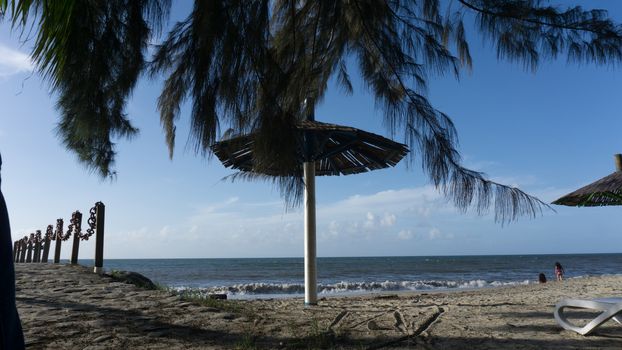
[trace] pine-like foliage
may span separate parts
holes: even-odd
[[[165,75],[164,87],[158,102],[167,143],[172,157],[181,104],[187,101],[192,105],[190,142],[198,153],[209,156],[221,129],[231,128],[237,133],[253,133],[256,170],[278,167],[291,170],[290,175],[274,179],[287,199],[293,203],[300,199],[301,182],[294,135],[295,124],[310,114],[326,92],[329,80],[334,76],[345,93],[352,93],[352,86],[346,62],[356,62],[366,87],[373,96],[391,135],[402,135],[402,139],[411,149],[410,160],[419,159],[431,182],[461,209],[473,208],[481,214],[493,207],[497,221],[506,222],[523,215],[534,216],[547,205],[517,189],[490,181],[483,174],[462,167],[457,147],[457,133],[450,118],[430,104],[426,97],[427,80],[442,74],[457,75],[472,64],[463,19],[474,18],[481,35],[496,48],[499,59],[520,62],[533,71],[543,59],[554,59],[563,53],[570,61],[615,64],[622,60],[622,29],[611,21],[604,10],[585,11],[581,8],[559,9],[537,0],[459,0],[441,8],[440,0],[351,0],[329,1],[273,0],[197,0],[190,15],[175,26],[158,48],[148,71],[154,76]],[[65,144],[77,152],[82,160],[109,175],[114,153],[111,136],[131,136],[135,131],[122,111],[144,65],[143,53],[150,32],[157,30],[170,5],[165,1],[53,1],[0,0],[0,9],[17,23],[24,25],[33,12],[39,18],[34,57],[58,94],[61,117],[59,132]],[[242,174],[236,177],[257,178],[254,174]]]
[[[10,7],[3,3],[3,11],[11,11],[14,24],[22,23],[25,34],[30,32],[27,22],[29,17],[33,18],[36,34],[32,56],[43,75],[50,82],[53,93],[58,96],[57,105],[61,117],[56,131],[65,146],[76,153],[81,161],[91,169],[97,171],[104,177],[114,175],[112,168],[115,155],[113,138],[134,136],[138,131],[131,124],[124,111],[128,99],[145,65],[144,53],[152,30],[157,29],[167,13],[169,5],[167,0],[157,1],[83,1],[79,0],[57,1],[40,0],[30,1],[13,1]]]
[[[542,6],[543,1],[533,0],[459,0],[466,8],[475,11],[477,24],[481,33],[495,45],[498,58],[523,63],[526,68],[535,70],[542,59],[556,58],[561,54],[565,54],[569,62],[590,62],[615,65],[622,61],[621,30],[620,25],[615,25],[608,19],[606,10],[595,10],[585,11],[580,7],[575,7],[564,10],[549,6]]]

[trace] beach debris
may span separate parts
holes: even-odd
[[[227,294],[223,293],[210,293],[212,294],[208,294],[208,299],[219,300],[227,300]]]
[[[92,342],[97,343],[102,342],[113,338],[113,336],[111,335],[102,335],[98,337],[92,340],[94,341]]]
[[[126,283],[133,284],[139,287],[152,290],[158,287],[148,278],[140,274],[135,272],[125,271],[120,271],[114,270],[108,275],[114,279],[114,280]]]
[[[225,320],[232,320],[236,318],[236,315],[232,313],[223,313],[220,317]]]
[[[437,307],[436,306],[436,310],[430,315],[423,320],[423,322],[420,322],[418,327],[414,329],[413,334],[408,334],[393,340],[377,343],[367,347],[367,350],[371,350],[384,348],[390,346],[394,346],[401,343],[405,342],[416,341],[416,337],[422,336],[423,337],[431,326],[432,326],[445,311],[443,308]]]
[[[349,312],[347,310],[343,310],[338,314],[328,327],[328,328],[326,329],[331,330],[341,322],[343,318],[347,316]]]
[[[395,329],[403,333],[407,333],[408,332],[407,327],[405,323],[403,315],[399,311],[395,311],[393,315],[394,315],[395,321],[396,321],[394,325]]]
[[[399,299],[399,296],[396,294],[380,294],[382,295],[378,295],[374,296],[374,299],[389,299],[387,300],[395,299]]]

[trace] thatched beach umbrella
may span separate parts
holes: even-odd
[[[224,165],[243,172],[260,173],[272,176],[289,176],[294,175],[303,176],[304,181],[305,271],[305,304],[312,305],[317,304],[316,241],[315,195],[315,176],[332,175],[346,175],[360,173],[396,165],[408,152],[407,146],[378,135],[350,127],[318,122],[312,116],[296,124],[296,156],[298,164],[295,169],[281,169],[277,167],[263,166],[257,170],[253,154],[254,134],[240,136],[218,142],[212,146],[212,150]]]
[[[614,155],[616,166],[616,171],[611,174],[556,200],[551,204],[573,206],[599,206],[622,205],[622,153]]]

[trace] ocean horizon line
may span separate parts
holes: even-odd
[[[585,253],[579,254],[450,255],[442,256],[383,256],[361,257],[321,257],[317,259],[318,289],[323,294],[348,294],[354,292],[365,292],[411,290],[432,290],[478,288],[537,283],[540,274],[545,274],[547,279],[554,280],[554,266],[559,261],[566,271],[566,278],[615,274],[621,274],[622,253]],[[167,258],[107,259],[104,263],[104,271],[130,271],[140,273],[160,285],[187,290],[201,294],[224,293],[233,297],[244,296],[257,297],[261,295],[289,295],[302,293],[304,282],[304,257],[273,257],[269,258]],[[79,263],[85,266],[91,265],[92,260],[80,258]],[[64,265],[69,261],[63,260]]]
[[[420,258],[441,257],[445,258],[458,257],[488,257],[511,256],[517,257],[522,256],[554,256],[577,255],[611,255],[622,254],[622,251],[618,252],[583,252],[579,253],[575,252],[563,253],[523,253],[501,254],[465,254],[457,255],[453,254],[447,255],[381,255],[339,256],[318,256],[319,259],[344,258]],[[254,257],[141,257],[137,258],[127,257],[118,257],[108,258],[104,257],[104,260],[188,260],[211,259],[303,259],[303,256],[258,256]],[[88,257],[86,258],[81,258],[78,260],[93,260],[93,257]],[[60,260],[69,260],[68,258]]]

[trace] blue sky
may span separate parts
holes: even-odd
[[[188,119],[183,117],[178,126],[178,146],[170,162],[155,105],[161,86],[159,81],[141,80],[126,110],[140,133],[133,141],[118,141],[117,180],[110,182],[88,172],[60,143],[54,131],[58,116],[47,83],[41,80],[28,61],[29,43],[21,43],[18,36],[2,23],[0,33],[0,151],[2,155],[2,189],[8,204],[14,240],[54,222],[58,217],[67,220],[76,208],[86,214],[96,200],[107,204],[105,256],[109,258],[250,257],[303,256],[303,208],[286,211],[278,192],[270,183],[222,181],[230,172],[215,159],[204,159],[184,147]],[[470,30],[470,42],[474,65],[471,74],[465,71],[458,82],[452,77],[430,77],[429,98],[433,105],[451,116],[459,132],[460,149],[465,166],[484,172],[495,181],[515,185],[547,202],[614,171],[613,154],[622,152],[619,132],[622,128],[621,68],[565,63],[565,59],[541,64],[536,73],[526,72],[521,65],[497,61],[493,48],[481,43],[479,36]],[[353,176],[317,178],[318,256],[339,256],[506,254],[621,252],[622,232],[618,224],[621,207],[575,208],[556,206],[535,219],[523,218],[502,228],[491,215],[479,216],[473,213],[460,213],[431,186],[417,163]],[[316,112],[317,120],[352,126],[389,136],[381,123],[382,115],[357,78],[354,96],[345,96],[332,88]],[[622,23],[622,7],[611,1],[582,2],[583,6],[610,9],[610,15]],[[93,241],[81,245],[81,258],[93,257]],[[187,3],[173,11],[178,18],[183,17]],[[70,249],[67,243],[62,256],[67,257]]]

